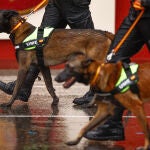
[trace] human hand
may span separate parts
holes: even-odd
[[[133,3],[133,7],[137,10],[143,10],[144,8],[141,4],[141,0],[135,0]]]

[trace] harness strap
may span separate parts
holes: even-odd
[[[116,94],[121,92],[124,87],[126,87],[127,84],[129,86],[131,91],[136,94],[140,97],[139,92],[139,90],[136,82],[138,81],[138,77],[137,72],[133,74],[132,73],[130,67],[131,66],[127,63],[123,63],[123,65],[125,72],[127,76],[127,79],[123,80],[119,85],[120,86],[115,87],[112,91],[109,91],[113,94]]]
[[[36,53],[37,58],[38,62],[39,67],[40,66],[43,66],[44,65],[43,52],[43,47],[44,39],[43,38],[44,28],[40,27],[38,29],[37,38]]]
[[[10,33],[9,37],[12,42],[13,46],[15,46],[15,43],[14,45],[15,41],[15,37],[13,33]],[[18,61],[18,51],[15,52],[17,63]]]
[[[123,65],[124,68],[127,75],[127,78],[130,78],[132,75],[131,68],[130,70],[130,65],[129,64],[124,62]],[[131,91],[136,94],[139,94],[139,90],[137,85],[134,81],[134,84],[131,84],[130,87]],[[135,78],[138,78],[137,74],[133,74],[137,77]]]
[[[29,50],[35,50],[35,48],[37,44],[37,39],[33,39],[35,40],[32,40],[25,42],[15,45],[15,49],[18,50],[24,50],[29,51],[27,50],[31,51]],[[44,37],[43,40],[44,46],[46,42],[47,42],[48,38],[49,37]]]
[[[132,87],[136,86],[136,82],[134,81],[137,81],[138,77],[136,72],[135,74],[132,74],[132,76],[127,78],[127,79],[121,82],[120,85],[121,85],[126,82],[126,85],[127,83],[129,87],[130,85],[130,89],[134,94],[136,92],[133,92],[132,88],[131,87]],[[118,86],[116,87],[111,91],[109,92],[112,94],[114,94],[121,93],[122,89],[122,88]],[[133,76],[134,76],[134,79],[130,78]],[[139,96],[139,95],[138,91],[136,94]]]

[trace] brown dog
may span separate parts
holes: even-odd
[[[63,82],[66,81],[66,82],[63,87],[69,88],[75,81],[86,84],[87,85],[89,84],[95,88],[100,91],[107,92],[109,92],[113,90],[120,76],[122,67],[122,63],[120,62],[112,64],[110,63],[102,64],[101,62],[88,60],[86,62],[83,55],[78,56],[74,57],[66,64],[66,66],[65,70],[58,75],[55,80],[59,82]],[[147,121],[145,115],[143,106],[145,102],[150,100],[150,78],[149,80],[150,74],[149,70],[150,68],[150,63],[146,63],[144,64],[140,64],[137,73],[139,79],[137,83],[138,89],[139,89],[139,93],[137,94],[133,93],[130,89],[123,93],[117,93],[113,95],[116,100],[120,103],[126,108],[135,114],[144,132],[145,136],[145,142],[144,147],[140,147],[140,149],[145,150],[146,150],[150,148],[150,134]],[[74,145],[79,143],[79,142],[86,132],[94,128],[96,125],[104,123],[108,117],[112,114],[113,114],[113,111],[116,106],[113,102],[114,100],[111,102],[103,100],[99,100],[99,99],[95,94],[95,96],[92,101],[91,104],[97,104],[98,108],[96,113],[90,122],[80,130],[80,132],[75,140],[71,141],[66,144],[70,145]]]
[[[44,62],[42,66],[40,66],[40,69],[44,78],[47,88],[53,99],[53,104],[57,104],[59,100],[55,93],[52,83],[51,75],[49,70],[49,66],[51,65],[55,65],[66,62],[69,58],[71,56],[75,54],[81,53],[91,58],[100,60],[104,60],[104,59],[106,55],[110,44],[113,37],[113,34],[104,31],[87,29],[55,29],[52,33],[43,49],[42,53],[43,57],[43,62]],[[4,32],[10,34],[11,39],[14,45],[24,42],[22,41],[35,30],[35,26],[34,26],[27,22],[24,22],[24,20],[17,12],[8,10],[0,10],[0,32]],[[25,80],[28,69],[31,63],[35,63],[36,64],[38,63],[36,55],[36,48],[33,50],[29,50],[29,51],[22,49],[17,51],[17,55],[19,66],[18,74],[17,79],[16,86],[15,86],[13,94],[9,102],[1,105],[1,106],[5,106],[8,107],[12,105],[22,85],[24,80]],[[16,26],[18,23],[22,24],[18,27],[16,27]]]

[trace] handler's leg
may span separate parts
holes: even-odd
[[[34,82],[37,77],[39,73],[39,70],[37,66],[33,64],[32,64],[29,69],[26,79],[24,82],[22,87],[16,99],[17,99],[27,102],[31,94],[31,92]],[[6,93],[10,95],[12,95],[15,85],[16,81],[14,81],[7,83],[3,83],[5,82],[0,81],[0,89]]]
[[[70,28],[83,29],[94,29],[94,25],[89,7],[90,1],[86,0],[88,1],[83,1],[79,0],[81,1],[74,1],[74,6],[73,6],[68,9],[65,10],[69,12],[65,14],[67,14],[66,19]],[[89,103],[92,99],[94,95],[95,92],[94,91],[91,87],[88,92],[86,92],[84,96],[77,98],[76,97],[73,101],[74,104],[79,105],[85,104]],[[76,11],[72,11],[72,10],[74,10]],[[71,11],[69,11],[70,10],[71,8]],[[73,14],[74,13],[76,14]]]

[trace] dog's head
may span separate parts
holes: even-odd
[[[84,66],[84,63],[86,59],[86,56],[83,54],[76,54],[72,56],[71,56],[67,62],[63,71],[58,74],[55,79],[55,80],[60,83],[62,82],[66,82],[63,84],[64,88],[68,88],[72,86],[76,81],[79,82],[81,82],[85,84],[88,84],[87,79],[87,77],[83,76],[86,74],[84,73],[86,69]]]
[[[121,71],[122,64],[121,62],[110,64],[112,63],[107,63],[103,65],[102,66],[103,62],[87,59],[86,58],[84,55],[78,55],[74,57],[67,62],[65,67],[63,71],[58,74],[55,79],[55,80],[60,83],[62,82],[66,82],[63,84],[64,88],[68,88],[72,86],[75,82],[77,82],[85,84],[85,85],[92,84],[93,80],[98,80],[98,84],[93,84],[96,88],[103,91],[107,90],[109,91],[112,87],[113,89],[116,80],[117,80],[119,72],[120,69]],[[96,79],[95,79],[99,66],[100,68],[100,70]]]
[[[11,10],[0,10],[0,33],[5,32],[6,33],[10,33],[11,29],[11,24],[12,26],[11,19],[12,17],[20,15],[15,11]]]
[[[64,88],[68,88],[72,86],[75,82],[84,83],[82,84],[88,85],[90,81],[92,72],[89,71],[90,66],[93,61],[94,60],[89,59],[84,55],[82,54],[78,54],[80,55],[75,55],[70,58],[66,64],[64,70],[57,75],[55,79],[55,81],[60,82],[58,83],[65,82],[64,85],[63,83]],[[94,68],[93,69],[94,71]]]

